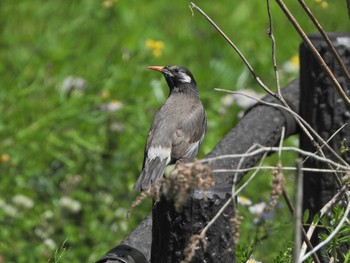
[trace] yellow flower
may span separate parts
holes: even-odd
[[[146,42],[146,46],[148,49],[152,49],[154,46],[154,40],[150,39],[147,39]]]
[[[161,41],[155,41],[154,44],[154,48],[157,49],[163,49],[164,47],[164,43]]]
[[[321,4],[321,8],[326,9],[328,7],[328,3],[325,1],[324,0]]]
[[[162,55],[162,51],[159,49],[154,49],[152,52],[152,54],[156,57],[160,57]]]
[[[322,9],[324,9],[328,8],[328,2],[321,0],[313,0],[318,4],[319,4]]]
[[[146,48],[152,52],[153,56],[158,57],[160,57],[164,48],[164,42],[162,41],[150,39],[147,39],[145,45],[146,43]]]
[[[118,0],[105,0],[105,2],[104,0],[102,4],[103,6],[103,7],[107,9],[107,8],[111,8]]]
[[[298,71],[299,69],[299,65],[300,59],[298,55],[294,55],[291,59],[285,62],[282,66],[282,68],[285,72],[290,73],[294,73]]]
[[[103,90],[100,95],[100,96],[102,99],[106,99],[110,97],[110,92],[107,90]]]
[[[299,66],[300,59],[298,55],[294,55],[291,59],[291,63],[293,64],[295,68],[298,68]]]
[[[252,204],[252,201],[248,198],[244,196],[238,196],[238,203],[244,206],[244,205],[249,206]]]
[[[3,154],[1,154],[0,157],[0,161],[3,163],[9,163],[11,159],[9,155],[5,153]]]

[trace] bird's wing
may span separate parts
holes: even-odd
[[[139,192],[143,190],[146,190],[153,186],[162,178],[165,168],[167,164],[166,159],[161,160],[159,157],[157,157],[153,159],[146,158],[145,165],[142,171],[142,172],[134,186],[134,191]],[[169,157],[170,155],[170,150],[169,152]]]
[[[172,139],[172,158],[176,160],[179,159],[187,160],[191,160],[197,155],[198,149],[204,138],[206,132],[207,126],[207,120],[205,112],[201,104],[197,104],[191,108],[190,114],[183,119],[178,125]]]
[[[146,143],[144,155],[144,159],[142,172],[134,186],[134,191],[139,191],[146,190],[153,186],[162,178],[166,165],[170,162],[171,158],[171,141],[169,140],[170,136],[162,129],[161,130],[163,121],[156,116],[155,120],[151,127]]]

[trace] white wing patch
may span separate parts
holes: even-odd
[[[191,144],[190,144],[189,148],[186,151],[182,158],[194,158],[194,156],[196,156],[198,151],[199,141],[196,142]]]
[[[186,74],[187,73],[180,72],[179,77],[180,81],[184,83],[191,83],[191,77]]]
[[[161,162],[162,161],[165,159],[167,164],[170,162],[171,158],[171,148],[164,148],[160,146],[156,146],[156,147],[153,146],[148,149],[147,155],[150,160],[152,160],[156,158],[159,158]]]

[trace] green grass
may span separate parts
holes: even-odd
[[[93,262],[122,240],[150,211],[150,201],[133,210],[131,219],[126,219],[126,211],[135,197],[132,188],[141,168],[144,144],[154,113],[167,96],[168,90],[161,76],[146,69],[148,65],[180,64],[189,68],[196,78],[209,117],[209,131],[200,152],[200,158],[207,154],[238,120],[236,115],[240,109],[235,106],[230,107],[225,114],[220,114],[222,93],[216,92],[214,87],[234,90],[250,88],[262,92],[235,53],[198,13],[191,14],[186,1],[108,1],[89,0],[53,1],[27,0],[15,1],[5,0],[0,2],[0,113],[0,226],[0,262],[55,262],[58,258],[62,262]],[[274,77],[271,65],[271,44],[266,32],[268,25],[265,1],[208,2],[197,2],[222,28],[244,53],[263,80],[270,86],[274,86]],[[280,66],[297,54],[300,38],[272,0],[277,47],[277,59]],[[344,1],[328,2],[328,9],[322,9],[319,4],[310,1],[310,5],[327,31],[349,31]],[[87,83],[86,90],[64,94],[62,85],[69,76],[82,77]],[[293,0],[291,8],[307,32],[314,32],[314,28]],[[158,58],[145,44],[148,39],[161,41],[164,46]],[[124,106],[116,112],[102,111],[100,105],[119,100]],[[33,205],[15,203],[19,194],[33,200]],[[281,71],[282,86],[295,77],[296,73],[288,74]],[[268,249],[272,255],[278,253],[272,238]],[[270,260],[267,252],[258,254],[260,260]],[[257,202],[266,199],[266,195],[250,197]],[[247,192],[256,193],[260,185],[256,184]],[[275,225],[287,224],[284,220]],[[268,179],[260,179],[268,184]]]

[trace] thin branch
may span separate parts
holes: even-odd
[[[289,10],[282,0],[276,0],[276,1],[282,10],[286,15],[306,44],[310,49],[314,56],[331,80],[335,85],[338,90],[339,93],[344,100],[349,106],[350,104],[350,100],[334,75],[325,62],[322,57],[314,46],[301,27]]]
[[[264,101],[242,93],[230,91],[231,90],[219,89],[215,89],[215,90],[227,92],[233,94],[242,95],[257,101],[263,104],[271,106],[277,108],[286,110],[287,112],[291,114],[298,123],[303,123],[298,125],[303,128],[303,130],[309,138],[313,143],[317,149],[316,153],[320,153],[325,159],[326,157],[321,148],[311,135],[308,130],[310,130],[314,135],[322,144],[324,146],[341,162],[345,165],[349,166],[345,160],[331,147],[324,140],[303,118],[287,106],[287,107],[284,106],[276,103],[272,103]],[[329,167],[335,172],[333,172],[335,176],[337,182],[339,186],[341,185],[341,181],[338,175],[334,170],[336,170],[332,167]]]
[[[297,170],[296,198],[295,202],[297,209],[295,210],[286,190],[285,191],[285,187],[282,187],[282,194],[287,203],[288,206],[291,212],[295,217],[295,231],[294,254],[294,260],[296,263],[299,257],[302,239],[301,234],[304,238],[309,249],[309,250],[313,250],[313,246],[308,238],[305,230],[301,224],[302,210],[302,202],[303,188],[302,190],[303,177],[302,164],[300,159],[298,159],[296,170]],[[285,131],[285,127],[283,126],[279,145],[278,158],[279,159],[278,164],[278,169],[283,171],[282,160],[281,158],[283,145]],[[314,253],[313,258],[316,263],[320,263],[318,256]]]
[[[350,165],[341,157],[340,157],[338,153],[334,151],[334,149],[328,145],[320,135],[305,121],[302,117],[292,110],[291,109],[284,106],[276,103],[272,103],[259,99],[253,97],[243,93],[231,91],[232,90],[221,89],[215,88],[215,90],[220,91],[226,92],[228,93],[235,94],[247,97],[260,103],[266,105],[277,108],[282,109],[286,111],[296,118],[302,122],[302,123],[308,130],[304,130],[309,134],[308,129],[310,131],[311,131],[324,146],[341,162],[345,165]],[[311,133],[309,136],[310,140],[313,140]],[[317,148],[319,149],[319,145]]]
[[[226,35],[214,21],[202,10],[192,2],[190,2],[190,5],[191,11],[193,7],[195,9],[206,18],[209,22],[224,38],[235,51],[239,56],[247,67],[255,79],[258,83],[266,92],[272,96],[276,97],[276,94],[269,89],[260,79],[249,62],[242,53],[237,47]]]
[[[270,4],[270,0],[267,0],[267,9],[269,21],[269,27],[268,34],[271,39],[272,49],[272,56],[273,66],[275,74],[275,78],[276,82],[277,93],[280,99],[284,99],[283,98],[281,91],[279,79],[279,75],[277,66],[276,55],[276,43],[275,38],[273,32],[273,27],[271,11]]]
[[[267,87],[260,79],[257,75],[252,67],[247,60],[240,51],[234,44],[218,26],[213,21],[207,14],[194,4],[191,1],[190,6],[192,12],[192,7],[202,14],[212,25],[225,39],[230,45],[235,50],[246,65],[260,86],[269,94],[275,97],[281,101],[284,105],[291,110],[286,102],[280,94],[275,94],[269,89]],[[309,132],[299,120],[293,115],[292,115],[295,119],[296,121],[306,134],[318,150],[319,148],[317,143],[314,139]],[[321,153],[322,155],[322,151],[320,151]]]
[[[231,169],[216,169],[212,170],[213,172],[218,173],[228,173],[228,172],[232,173],[236,173],[236,172],[240,173],[244,173],[255,170],[257,168],[255,167],[247,167],[249,168]],[[330,173],[335,171],[331,169],[324,169],[316,168],[304,167],[300,169],[304,172],[311,172],[326,173]],[[286,171],[295,171],[298,169],[295,167],[284,166],[279,169]],[[261,166],[261,170],[273,170],[277,168],[274,166]],[[343,170],[345,171],[337,171],[340,173],[344,174],[348,172],[348,171]]]
[[[295,229],[294,234],[295,232],[294,241],[293,262],[298,263],[299,258],[300,254],[301,244],[302,242],[301,233],[300,229],[303,228],[302,223],[302,214],[303,192],[303,180],[302,163],[300,159],[298,159],[297,162],[297,173],[295,189],[296,194],[295,203],[295,207],[296,207],[294,215],[295,215]]]
[[[285,127],[283,126],[282,128],[280,140],[279,145],[279,147],[280,151],[279,149],[278,154],[279,164],[281,164],[282,154],[283,143],[285,135]]]
[[[293,204],[285,188],[284,187],[282,193],[288,207],[292,215],[294,215],[295,211]],[[313,245],[311,244],[310,240],[307,235],[304,228],[303,229],[302,225],[300,229],[303,235],[304,241],[305,239],[304,245],[306,242],[305,248],[306,246],[309,250],[313,249]],[[320,262],[317,255],[315,255],[314,257],[313,255],[314,260],[316,263],[320,263]]]
[[[230,154],[213,157],[200,160],[202,162],[209,162],[220,159],[231,158],[239,158],[252,156],[266,152],[278,152],[280,149],[280,147],[267,147],[259,145],[259,149],[252,151],[248,153],[238,154]],[[338,169],[346,170],[346,171],[350,170],[350,167],[342,165],[328,158],[322,157],[310,152],[302,150],[296,147],[282,147],[282,150],[287,151],[291,151],[296,152],[304,156],[312,156],[312,158],[316,159],[316,160],[334,165]],[[256,145],[258,144],[253,144]]]
[[[343,225],[346,221],[348,216],[349,216],[350,210],[350,202],[348,202],[347,206],[342,218],[337,226],[326,239],[319,243],[314,249],[310,251],[301,258],[301,262],[305,260],[311,255],[315,253],[333,239],[334,237],[339,231]],[[346,193],[348,198],[349,200],[349,193]]]
[[[332,199],[325,204],[319,212],[319,215],[318,220],[315,220],[313,221],[308,229],[307,234],[308,239],[311,239],[312,235],[316,228],[318,223],[329,210],[341,200],[342,196],[346,193],[347,189],[347,187],[345,184],[340,190],[340,191],[333,196]],[[301,250],[300,257],[301,257],[305,254],[306,250],[306,245],[304,242]]]
[[[244,161],[246,157],[255,155],[253,154],[254,155],[250,155],[253,151],[254,149],[258,147],[256,144],[253,144],[246,152],[244,156],[243,154],[240,158],[239,162],[237,166],[238,169],[240,169],[243,164]],[[237,183],[238,179],[238,174],[240,173],[236,172],[234,175],[233,185],[235,185]],[[234,190],[233,188],[232,193]]]
[[[281,101],[285,106],[285,108],[289,108],[289,112],[293,112],[294,113],[289,107],[285,100],[284,101],[283,97],[279,98],[279,96],[271,92],[267,87],[260,79],[256,74],[255,72],[247,60],[240,51],[226,35],[205,12],[201,10],[201,9],[191,2],[190,4],[191,12],[193,7],[195,9],[199,12],[207,19],[210,23],[225,39],[234,49],[235,50],[246,65],[255,78],[259,85],[264,88],[264,90]],[[307,124],[304,120],[303,122],[293,114],[291,113],[293,117],[309,138],[320,154],[324,157],[325,157],[325,155],[322,150],[319,146],[318,144],[311,135],[308,130],[312,129],[309,124]],[[327,145],[327,147],[339,160],[339,158],[344,162],[340,157],[332,148]],[[316,136],[318,137],[321,142],[325,142],[324,141],[315,131]],[[337,174],[334,175],[336,176],[338,183],[340,180]],[[305,127],[307,125],[308,129]]]
[[[326,142],[329,143],[335,136],[337,134],[349,124],[347,123],[344,124],[333,133]],[[309,157],[307,157],[301,162],[304,163],[307,161]],[[324,144],[319,147],[323,148],[325,146]],[[317,150],[316,152],[313,153],[317,154]]]
[[[202,230],[200,234],[202,236],[203,234],[204,236],[206,232],[215,222],[224,211],[227,207],[237,195],[245,188],[258,173],[263,162],[264,161],[267,154],[265,153],[260,162],[258,167],[256,167],[255,171],[250,177],[239,189],[232,193],[232,195],[220,209],[217,213],[210,221]]]
[[[301,5],[309,17],[317,28],[320,33],[326,42],[331,51],[335,58],[338,62],[343,73],[346,77],[350,82],[350,75],[343,61],[340,57],[338,53],[335,48],[330,39],[324,30],[321,25],[311,11],[307,5],[304,0],[298,0]]]

